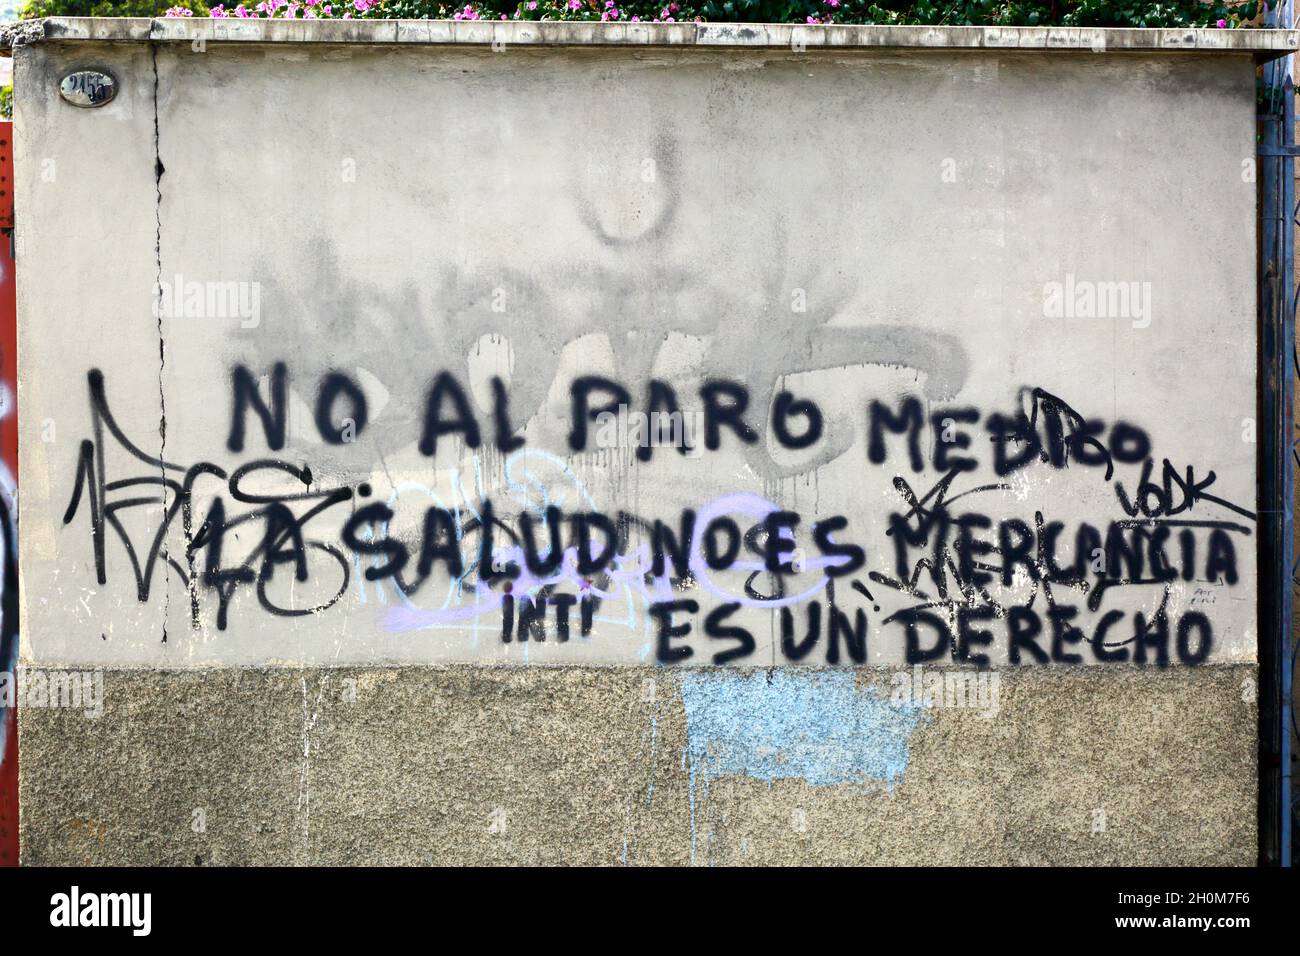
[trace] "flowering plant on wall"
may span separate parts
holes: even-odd
[[[674,0],[665,3],[615,0],[523,0],[507,12],[501,4],[476,2],[455,5],[426,3],[414,0],[262,0],[254,5],[247,2],[232,6],[222,4],[211,8],[209,16],[245,18],[269,17],[310,19],[325,18],[357,19],[542,20],[626,22],[672,22],[703,19],[697,6],[685,8]],[[166,10],[165,15],[171,17],[194,16],[194,11],[178,6]]]
[[[255,4],[243,3],[228,7],[224,4],[213,5],[207,14],[214,18],[277,18],[314,19],[338,18],[350,19],[368,11],[375,0],[261,0]],[[194,15],[193,11],[184,7],[176,6],[165,11],[166,17],[189,17]]]
[[[475,0],[447,4],[432,0],[245,0],[237,5],[219,4],[207,11],[201,3],[185,0],[191,6],[173,6],[165,11],[166,16],[258,17],[368,19],[545,20],[625,22],[791,22],[811,24],[910,24],[1117,27],[1149,28],[1187,26],[1230,28],[1250,25],[1258,14],[1258,1],[1231,7],[1224,2],[1192,0],[1081,0],[1071,3],[1031,0],[812,0],[604,0]],[[33,0],[29,9],[58,0]]]

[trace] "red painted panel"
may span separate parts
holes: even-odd
[[[18,631],[16,501],[18,444],[17,440],[16,293],[12,235],[14,220],[13,183],[12,123],[0,120],[0,324],[0,535],[3,539],[3,576],[0,580],[0,670],[9,672],[11,692],[16,693],[13,683],[17,654]],[[18,862],[18,841],[17,730],[15,709],[0,707],[0,866],[16,866]]]

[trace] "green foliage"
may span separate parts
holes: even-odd
[[[428,2],[428,0],[389,0],[389,2],[378,4],[363,14],[357,15],[357,19],[449,19],[452,15],[452,4],[441,4]]]
[[[1184,26],[1241,26],[1253,20],[1259,12],[1258,0],[1234,7],[1219,0],[973,0],[684,0],[659,2],[630,0],[616,3],[617,19],[624,22],[636,16],[643,21],[672,18],[678,22],[699,19],[716,22],[829,22],[849,24],[986,25],[1162,28]],[[610,9],[603,0],[582,0],[576,10],[563,0],[539,0],[534,8],[508,0],[469,0],[470,18],[500,19],[503,14],[509,19],[598,19]],[[432,0],[383,0],[361,16],[368,18],[448,19],[466,10],[466,3],[439,3]]]
[[[202,16],[207,14],[209,6],[199,0],[26,0],[20,11],[20,18],[25,19],[45,17],[161,17],[167,9],[176,6],[189,8],[197,15]]]
[[[1259,0],[1230,8],[1223,0],[662,0],[614,0],[462,0],[448,3],[435,0],[380,0],[368,9],[358,10],[350,0],[334,0],[329,16],[336,18],[347,12],[356,18],[579,20],[656,20],[732,22],[875,24],[1053,26],[1162,28],[1184,26],[1241,26],[1255,19]],[[26,0],[21,13],[23,18],[51,16],[162,16],[170,7],[185,7],[198,16],[207,15],[210,5],[201,0]],[[256,0],[244,0],[250,16],[287,15],[283,3],[255,13]],[[224,11],[231,16],[236,0],[227,0]],[[305,12],[306,4],[298,3],[293,9]],[[321,5],[313,12],[325,16]]]
[[[11,84],[0,87],[0,118],[7,119],[12,119],[13,97],[13,92],[12,85]]]
[[[832,18],[835,23],[893,24],[1112,27],[1151,28],[1181,26],[1211,26],[1224,19],[1230,26],[1255,18],[1258,3],[1233,8],[1224,3],[1193,0],[1076,0],[1072,2],[1043,2],[1039,0],[879,0],[844,0],[837,4],[803,0],[702,0],[699,11],[706,19],[772,22],[805,21],[806,17]]]

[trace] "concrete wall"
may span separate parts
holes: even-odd
[[[79,691],[78,707],[21,707],[23,851],[28,862],[1251,862],[1255,856],[1256,388],[1253,55],[1248,51],[1014,51],[925,48],[657,47],[385,44],[366,32],[218,40],[209,24],[169,26],[172,43],[90,37],[74,23],[18,50],[22,630],[28,694]],[[105,107],[75,110],[56,91],[63,75],[89,66],[114,73],[122,91]],[[676,408],[690,448],[643,447],[637,413]],[[564,558],[546,561],[553,529]]]

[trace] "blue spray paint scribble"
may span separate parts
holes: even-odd
[[[678,680],[686,712],[692,827],[692,859],[695,847],[696,783],[706,798],[711,780],[726,776],[746,776],[760,780],[801,779],[814,786],[883,782],[891,789],[907,768],[909,736],[928,717],[921,706],[897,706],[874,688],[858,688],[853,671],[809,671],[782,669],[768,672],[708,671],[682,671]]]

